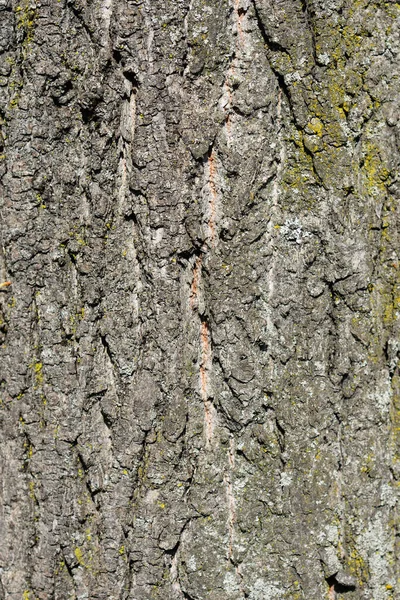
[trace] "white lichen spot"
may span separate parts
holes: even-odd
[[[280,478],[280,482],[282,487],[286,487],[290,485],[292,483],[293,477],[289,474],[285,472],[282,472]]]
[[[268,582],[263,579],[257,579],[252,587],[250,591],[249,598],[251,600],[279,600],[283,598],[284,590],[275,582]]]
[[[287,84],[294,82],[301,81],[302,77],[299,72],[295,71],[296,72],[290,73],[285,77],[286,81]]]
[[[187,567],[189,572],[194,572],[197,570],[197,566],[196,559],[194,555],[190,556],[187,562]]]
[[[387,484],[383,484],[381,488],[381,500],[383,504],[388,506],[392,508],[395,506],[399,499],[399,494],[391,485]]]
[[[308,232],[304,231],[302,226],[300,222],[297,217],[292,220],[287,220],[284,225],[280,228],[280,232],[282,236],[288,242],[292,242],[299,244],[303,243],[303,242],[312,235]]]
[[[149,490],[146,495],[145,499],[145,503],[148,504],[152,504],[156,502],[159,496],[159,491],[155,490]]]
[[[237,593],[240,592],[240,587],[238,583],[237,578],[235,574],[231,572],[227,572],[225,575],[223,582],[223,588],[229,596],[232,596]]]
[[[390,410],[392,396],[391,383],[390,378],[388,373],[382,372],[381,376],[378,380],[375,388],[369,396],[372,406],[375,404],[378,408],[380,412],[382,417],[387,416]]]
[[[338,527],[335,525],[328,525],[326,528],[326,535],[327,539],[331,544],[336,545],[338,544],[339,540],[339,534]]]
[[[390,580],[391,574],[390,561],[393,561],[394,551],[393,542],[388,531],[386,519],[383,515],[377,514],[374,520],[370,522],[367,530],[359,537],[358,544],[362,556],[367,557],[370,575],[370,584],[373,600],[387,600],[388,596],[388,591],[385,584]]]
[[[328,65],[330,62],[330,58],[328,54],[326,53],[321,53],[323,54],[319,54],[317,57],[318,62],[323,65]]]

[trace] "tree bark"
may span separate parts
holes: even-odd
[[[400,263],[399,258],[399,3],[378,0],[15,0],[0,0],[0,186],[1,190],[0,323],[1,513],[0,600],[260,600],[303,599],[387,600],[399,598],[400,383],[399,372]]]

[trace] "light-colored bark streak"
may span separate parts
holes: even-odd
[[[204,321],[200,321],[200,334],[199,338],[200,346],[200,360],[199,377],[200,393],[204,409],[204,432],[206,444],[206,448],[210,447],[216,425],[216,416],[215,409],[209,397],[209,382],[212,363],[212,356],[209,325]],[[203,259],[201,255],[196,261],[193,268],[193,276],[190,290],[189,303],[191,310],[195,312],[198,307],[199,289],[201,279]]]
[[[282,116],[282,91],[283,90],[279,89],[277,107],[277,115],[278,133],[280,146],[279,161],[275,178],[272,189],[272,197],[273,205],[276,205],[278,201],[279,193],[280,175],[282,171],[284,166],[285,152],[284,144],[282,143],[280,130],[281,126]]]
[[[245,36],[243,26],[243,22],[245,17],[245,13],[240,11],[240,0],[234,0],[234,16],[237,33],[234,58],[227,72],[227,73],[223,88],[224,91],[222,99],[223,107],[226,114],[225,121],[225,125],[227,145],[230,146],[232,141],[232,129],[233,121],[231,112],[232,108],[232,80],[235,74],[237,59],[245,48]]]
[[[124,127],[124,130],[129,133],[129,143],[122,139],[122,156],[119,162],[120,181],[118,191],[118,208],[121,209],[128,189],[128,171],[131,167],[131,161],[132,145],[135,137],[136,121],[136,90],[132,89],[130,94],[129,107],[125,106],[122,111],[121,124],[121,128]]]
[[[337,471],[336,483],[337,503],[341,511],[340,528],[339,526],[338,530],[340,553],[340,558],[345,561],[345,550],[344,552],[345,544],[345,516],[346,512],[345,499],[343,491],[343,477],[342,466],[344,462],[343,456],[342,435],[342,423],[339,423],[337,437],[337,443],[339,459],[339,463]]]
[[[193,277],[190,291],[190,295],[189,299],[190,307],[193,311],[197,308],[198,304],[198,296],[202,270],[202,258],[203,257],[199,256],[196,261],[193,270]]]
[[[241,13],[239,9],[240,1],[241,0],[235,0],[235,8],[236,24],[238,35],[239,45],[242,46],[244,45],[244,38],[243,25],[244,13]]]
[[[207,229],[207,237],[209,244],[211,247],[215,246],[216,222],[217,191],[216,184],[216,177],[217,171],[214,150],[212,150],[208,159],[209,177],[209,211]]]
[[[221,100],[221,104],[225,113],[225,125],[226,139],[228,147],[231,145],[232,137],[232,118],[231,114],[232,102],[232,88],[230,82],[234,74],[234,67],[233,63],[232,63],[227,73],[223,88],[224,91]]]
[[[170,570],[172,585],[173,590],[174,590],[178,597],[183,597],[183,594],[179,579],[178,564],[179,566],[179,549],[175,554],[172,560]]]
[[[132,147],[135,135],[136,123],[136,96],[135,91],[137,90],[132,90],[130,98],[130,114],[131,128],[130,126],[131,132],[131,141],[130,143]]]
[[[335,587],[334,585],[331,585],[328,592],[328,600],[336,600],[336,596]]]
[[[119,193],[119,199],[120,203],[122,202],[125,196],[127,184],[127,169],[125,156],[120,159],[120,180]]]
[[[282,110],[282,89],[279,89],[277,107],[277,116],[278,122],[279,124],[281,120]]]
[[[218,195],[217,188],[217,166],[214,148],[208,158],[208,174],[206,170],[208,192],[207,221],[205,236],[205,241],[202,249],[203,255],[198,258],[193,269],[193,276],[189,301],[192,309],[197,307],[198,292],[201,278],[203,259],[205,260],[211,250],[215,247],[216,241],[216,228],[217,206]],[[210,447],[216,425],[216,411],[209,397],[209,382],[212,365],[211,340],[209,325],[203,320],[201,320],[200,327],[200,392],[204,407],[204,428],[206,443],[206,448]]]
[[[205,167],[206,190],[207,194],[205,205],[205,218],[206,222],[204,240],[200,255],[196,260],[192,269],[192,279],[189,297],[189,306],[192,311],[196,311],[198,307],[199,291],[201,282],[203,262],[207,260],[210,253],[216,244],[217,214],[218,191],[217,186],[218,175],[215,150],[212,148]],[[200,358],[199,377],[200,393],[204,408],[204,429],[206,448],[211,446],[212,441],[217,421],[215,408],[209,396],[210,382],[210,376],[212,367],[211,337],[208,323],[200,318]]]
[[[104,0],[104,2],[102,6],[102,12],[105,29],[107,33],[107,38],[109,34],[109,32],[112,13],[112,0]]]
[[[232,132],[232,129],[231,116],[229,112],[228,113],[225,121],[226,132],[228,147],[230,144]]]
[[[204,404],[204,427],[206,442],[206,447],[209,447],[212,441],[215,424],[214,408],[209,398],[209,375],[211,364],[211,356],[210,335],[209,328],[206,322],[202,320],[201,325],[201,332],[200,336],[201,346],[200,381],[201,396]]]
[[[227,557],[230,561],[233,555],[233,551],[236,516],[236,505],[233,488],[232,478],[235,464],[234,457],[235,447],[233,438],[231,438],[228,456],[229,468],[225,476],[227,500],[228,518],[228,530],[229,534],[228,541]]]

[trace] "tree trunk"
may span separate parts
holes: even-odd
[[[4,600],[296,600],[387,600],[399,598],[400,389],[399,129],[400,3],[380,0],[25,0],[0,0],[0,166],[2,243],[0,253],[1,509],[0,598]]]

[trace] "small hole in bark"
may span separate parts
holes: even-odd
[[[62,90],[62,93],[58,96],[52,96],[53,101],[56,106],[62,106],[67,103],[65,97],[67,93],[73,89],[73,86],[72,81],[69,80],[64,83]]]
[[[140,84],[137,75],[131,71],[123,71],[123,74],[126,79],[132,84],[132,91],[135,95]]]
[[[336,581],[336,575],[334,575],[326,579],[332,593],[332,598],[336,598],[335,594],[341,594],[355,590],[355,585],[345,585],[341,584]]]
[[[81,108],[82,121],[85,123],[87,123],[93,119],[94,114],[94,110],[89,108]]]
[[[119,50],[114,50],[113,53],[113,57],[116,62],[119,63],[121,62],[122,56],[121,52],[117,51]]]
[[[258,342],[258,346],[261,351],[264,352],[268,351],[268,344],[267,344],[263,342]]]

